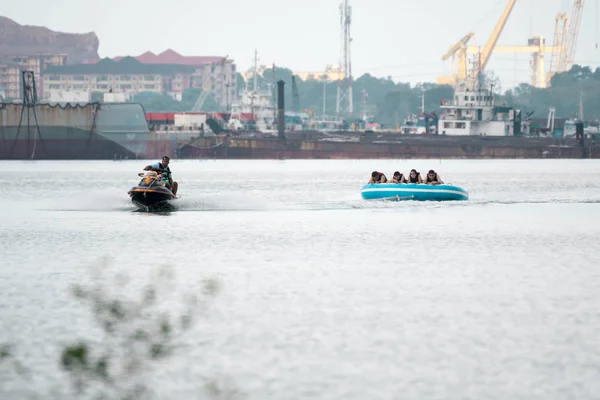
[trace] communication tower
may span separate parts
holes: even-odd
[[[343,73],[343,78],[339,81],[337,91],[337,100],[336,113],[338,118],[349,117],[353,112],[352,80],[351,59],[351,52],[350,48],[352,39],[350,34],[351,16],[351,7],[348,0],[343,0],[340,7],[341,41],[341,47],[340,68]]]

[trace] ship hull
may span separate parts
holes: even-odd
[[[235,135],[199,137],[200,132],[184,132],[177,130],[165,132],[149,132],[143,106],[135,103],[92,103],[64,106],[40,104],[34,108],[24,109],[18,104],[0,103],[0,159],[57,159],[72,160],[158,158],[165,156],[180,158],[251,159],[361,159],[436,158],[480,159],[497,158],[501,159],[522,158],[600,158],[600,148],[587,139],[584,146],[572,139],[505,136],[501,137],[426,135],[404,135],[396,133],[368,132],[329,132],[325,134],[313,131],[286,132],[286,139],[270,138],[255,132],[240,132]]]
[[[181,158],[253,159],[415,159],[504,159],[527,158],[600,158],[600,148],[590,144],[582,146],[572,139],[505,137],[495,138],[473,137],[448,137],[428,135],[411,136],[395,135],[394,137],[372,139],[359,138],[354,142],[334,142],[315,139],[263,139],[219,138],[220,142],[216,143],[214,138],[208,138],[203,141],[196,141],[181,148],[180,153]]]
[[[23,108],[18,104],[0,103],[0,159],[104,159],[143,158],[147,155],[149,134],[142,105],[130,103],[98,104],[92,103],[72,105],[61,105],[39,104],[32,108]]]
[[[117,144],[98,135],[88,133],[83,131],[75,132],[71,128],[58,126],[44,129],[47,138],[31,133],[28,138],[27,133],[17,138],[6,135],[4,140],[0,140],[0,159],[42,159],[46,160],[57,159],[72,160],[117,159],[137,158],[137,154]],[[60,138],[66,130],[70,130],[70,138]],[[0,133],[4,133],[0,127]]]

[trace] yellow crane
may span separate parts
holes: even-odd
[[[484,70],[490,58],[496,47],[497,42],[515,5],[516,0],[509,0],[509,1],[502,14],[485,46],[481,47],[471,47],[467,45],[469,40],[474,37],[473,33],[467,34],[452,47],[449,50],[441,59],[446,60],[451,57],[453,58],[452,77],[438,77],[438,84],[453,84],[454,86],[466,84],[472,85],[476,85],[480,75]],[[471,71],[468,70],[468,59],[467,54],[469,48],[476,49],[478,54],[473,61],[473,67]],[[454,61],[458,57],[458,66],[456,67]]]
[[[574,0],[571,22],[569,25],[569,20],[566,14],[562,13],[557,14],[555,24],[554,40],[552,46],[545,45],[545,42],[542,36],[536,36],[529,39],[527,46],[517,45],[496,46],[494,51],[498,52],[513,53],[531,53],[533,57],[532,67],[533,71],[531,83],[532,86],[541,88],[550,87],[551,77],[557,73],[568,71],[573,65],[579,29],[583,6],[583,0]],[[545,73],[545,65],[544,61],[546,52],[551,55],[549,66],[549,72]],[[482,50],[475,46],[468,46],[467,53],[477,53]]]
[[[462,38],[453,46],[449,50],[441,59],[444,61],[452,57],[452,67],[451,76],[438,77],[437,83],[441,85],[443,84],[454,85],[460,82],[466,81],[467,77],[468,62],[467,57],[467,45],[470,39],[474,38],[474,33],[470,32]],[[458,63],[456,60],[458,57]]]
[[[571,21],[569,24],[569,19],[565,13],[557,14],[556,19],[554,38],[554,43],[559,49],[556,59],[556,66],[554,56],[551,58],[549,70],[547,77],[547,84],[549,87],[551,79],[555,74],[568,71],[573,65],[576,49],[581,18],[584,0],[574,0],[571,16]]]
[[[499,21],[498,21],[490,38],[477,57],[475,57],[473,65],[474,65],[470,75],[471,79],[477,79],[480,73],[483,72],[489,61],[491,55],[495,48],[500,35],[517,0],[510,0],[505,9]]]
[[[533,71],[532,79],[530,85],[537,87],[544,88],[548,82],[545,71],[545,54],[549,53],[553,54],[561,51],[562,47],[558,46],[551,46],[545,45],[545,39],[541,36],[536,36],[528,39],[528,45],[512,45],[496,46],[494,51],[506,53],[531,53],[533,57],[532,67]],[[476,46],[468,46],[467,51],[469,53],[479,53],[482,51],[480,47]]]

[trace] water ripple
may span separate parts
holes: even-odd
[[[503,399],[595,399],[600,391],[597,333],[600,329],[600,275],[597,246],[600,229],[600,162],[593,160],[434,161],[430,160],[289,161],[231,161],[205,162],[173,160],[173,168],[182,196],[173,212],[156,213],[137,212],[126,192],[136,181],[135,173],[147,161],[0,163],[9,180],[0,193],[0,342],[15,342],[23,362],[33,366],[37,377],[33,384],[2,375],[0,398],[22,398],[29,388],[45,398],[65,397],[66,381],[55,365],[61,344],[78,337],[97,337],[88,315],[67,293],[70,283],[87,281],[86,267],[101,256],[112,255],[116,263],[106,268],[108,274],[127,273],[138,283],[158,264],[171,264],[183,290],[199,292],[198,280],[217,277],[223,289],[192,334],[182,339],[183,353],[150,372],[148,380],[164,398],[191,398],[200,393],[202,377],[227,381],[250,399]],[[407,171],[414,167],[422,171],[434,167],[445,180],[469,190],[469,202],[362,201],[359,190],[373,169]]]

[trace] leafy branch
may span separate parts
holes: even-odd
[[[66,346],[61,355],[60,362],[62,369],[68,373],[77,394],[90,393],[105,397],[126,399],[151,396],[150,390],[146,383],[146,374],[159,362],[174,353],[182,336],[193,327],[198,313],[206,304],[206,300],[216,294],[219,288],[217,282],[213,280],[204,281],[201,295],[182,296],[184,306],[182,312],[177,313],[169,296],[177,292],[173,285],[173,276],[167,268],[162,268],[154,278],[154,282],[147,283],[136,296],[125,298],[122,294],[129,279],[124,277],[116,284],[105,285],[101,276],[96,276],[93,284],[88,286],[76,285],[72,288],[73,295],[92,310],[95,323],[103,332],[102,338],[98,344],[87,340],[78,340]],[[100,274],[108,269],[104,263],[95,271]],[[116,289],[118,293],[111,293],[111,288]]]

